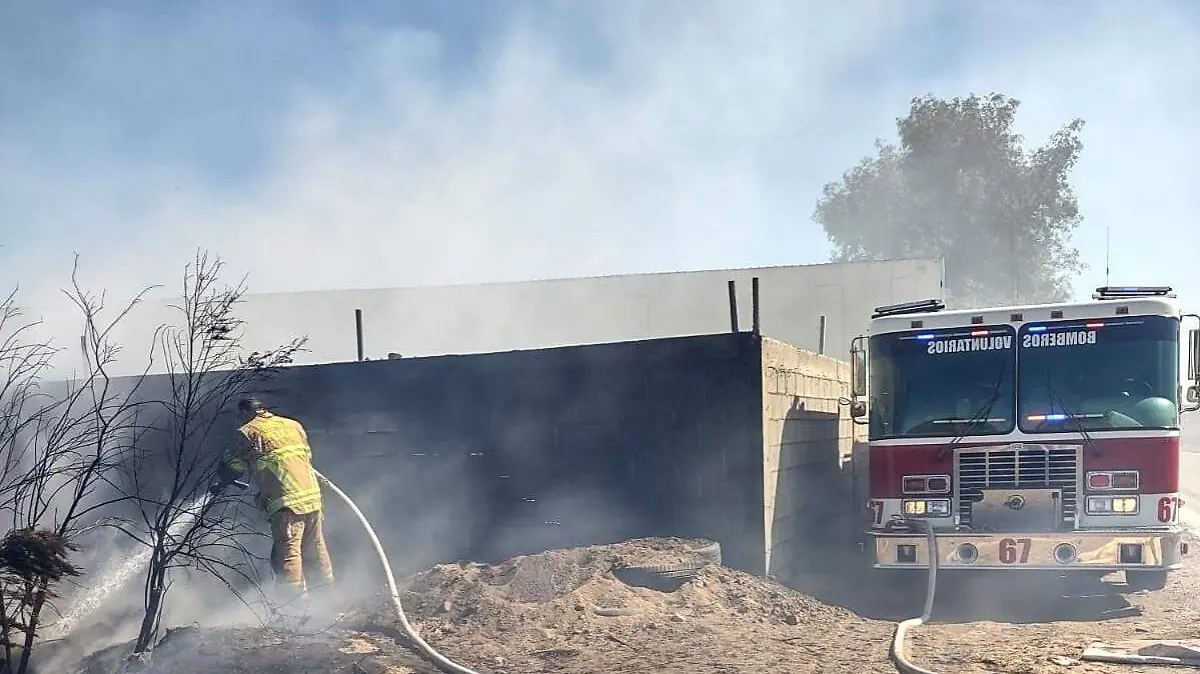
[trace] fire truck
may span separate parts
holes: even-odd
[[[928,569],[927,528],[935,533],[939,571],[1018,570],[1057,571],[1080,579],[1124,571],[1129,590],[1159,590],[1187,552],[1180,522],[1179,467],[1181,413],[1200,409],[1200,331],[1183,329],[1195,315],[1181,313],[1169,287],[1102,287],[1086,302],[947,311],[939,299],[876,308],[867,335],[853,339],[851,417],[868,427],[869,487],[865,549],[875,569]]]

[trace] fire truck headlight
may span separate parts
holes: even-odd
[[[946,517],[950,515],[950,499],[923,499],[921,500],[905,500],[903,504],[904,515],[912,517]]]
[[[1134,497],[1114,497],[1112,501],[1113,512],[1119,514],[1136,514],[1138,511],[1138,499]]]
[[[1138,513],[1139,506],[1137,497],[1111,497],[1107,496],[1101,497],[1092,496],[1087,498],[1086,506],[1088,514],[1095,515],[1134,515]]]

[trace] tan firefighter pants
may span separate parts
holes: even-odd
[[[323,511],[299,515],[284,507],[271,518],[271,525],[274,542],[271,555],[272,567],[278,580],[284,582],[294,590],[303,592],[307,587],[306,577],[324,583],[331,583],[334,579],[333,569],[322,532]]]

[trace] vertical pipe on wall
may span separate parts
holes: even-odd
[[[731,332],[735,334],[739,332],[737,302],[735,280],[728,280],[728,291],[730,314]]]
[[[760,335],[760,307],[759,284],[759,279],[757,276],[751,278],[752,290],[751,296],[752,302],[752,331],[755,336]]]
[[[361,309],[355,309],[355,324],[356,332],[357,354],[357,361],[364,361],[364,343],[363,334],[362,311]]]
[[[819,333],[818,354],[823,356],[825,352],[826,330],[826,315],[821,315],[819,319]]]

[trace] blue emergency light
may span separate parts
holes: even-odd
[[[1120,287],[1104,286],[1096,288],[1093,298],[1102,300],[1141,297],[1173,297],[1173,288],[1168,286],[1126,286]]]

